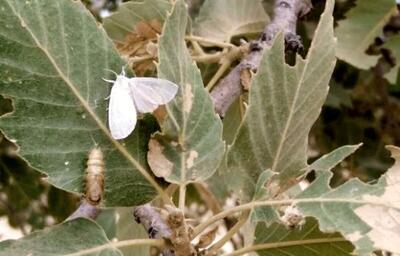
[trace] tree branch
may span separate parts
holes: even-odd
[[[237,233],[240,229],[246,222],[250,214],[250,210],[248,210],[243,212],[238,221],[223,237],[209,248],[208,248],[206,256],[211,256],[217,253],[218,250]]]
[[[100,213],[101,213],[101,209],[100,209],[96,206],[91,204],[85,199],[84,198],[81,202],[81,203],[78,208],[65,220],[67,221],[72,220],[78,218],[86,218],[95,220]]]
[[[238,64],[225,78],[221,80],[211,93],[212,98],[216,112],[223,117],[230,106],[243,91],[241,77],[243,73],[257,70],[265,47],[271,45],[275,36],[281,31],[285,34],[285,49],[288,50],[296,51],[302,48],[302,44],[299,37],[296,33],[297,18],[304,15],[312,8],[309,0],[275,0],[274,17],[271,23],[266,26],[259,39],[251,44],[249,55]]]
[[[171,206],[166,206],[169,213],[167,221],[168,225],[172,232],[170,239],[174,249],[175,256],[192,256],[197,255],[195,250],[191,242],[187,226],[186,225],[184,215],[182,211],[176,208],[170,207]]]
[[[145,205],[138,206],[134,208],[133,215],[136,222],[142,225],[147,232],[149,236],[149,238],[154,239],[170,239],[172,233],[171,230],[166,223],[158,211],[157,211],[149,204],[143,204]],[[171,256],[175,254],[169,249],[165,249],[161,252],[163,256]]]

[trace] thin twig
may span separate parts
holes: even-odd
[[[376,206],[380,206],[393,209],[400,210],[400,206],[393,205],[389,203],[384,201],[380,201],[364,199],[338,198],[296,198],[294,199],[271,200],[267,201],[254,201],[231,208],[223,211],[213,216],[195,227],[193,231],[192,238],[194,238],[200,234],[204,230],[213,223],[222,219],[237,212],[239,212],[252,209],[256,207],[263,206],[284,205],[288,205],[302,203],[339,203],[337,202],[346,203],[351,203],[356,205],[363,204],[370,204]]]
[[[207,54],[205,53],[200,55],[196,55],[192,56],[192,59],[197,62],[208,63],[218,63],[224,55],[224,53],[222,52],[217,52],[215,53]]]
[[[224,74],[228,68],[229,68],[233,61],[230,59],[225,59],[222,63],[220,67],[219,67],[217,71],[213,76],[208,83],[206,87],[206,88],[209,92],[217,82]]]
[[[197,55],[201,55],[205,54],[203,50],[198,42],[194,40],[192,40],[190,41],[192,45],[194,50],[197,54]]]
[[[210,247],[207,251],[207,252],[206,256],[211,256],[215,253],[228,241],[235,235],[246,222],[250,214],[250,211],[244,211],[241,216],[240,216],[238,221],[222,238]]]
[[[347,240],[341,237],[337,237],[333,238],[310,239],[306,240],[307,239],[292,241],[280,241],[272,243],[257,244],[242,248],[233,252],[224,254],[221,256],[232,256],[243,255],[246,253],[254,251],[269,249],[281,248],[295,246],[302,246],[314,244],[330,243],[337,242],[347,242]]]
[[[183,183],[181,185],[180,183],[179,190],[179,206],[180,210],[184,213],[185,211],[185,207],[186,191],[186,185],[187,184]]]
[[[236,47],[236,46],[230,43],[226,43],[209,39],[197,36],[189,35],[191,36],[185,36],[185,39],[191,41],[196,41],[200,43],[206,44],[208,46],[212,46],[222,48],[227,48]]]

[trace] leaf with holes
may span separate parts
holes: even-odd
[[[184,39],[187,22],[187,11],[184,1],[178,1],[175,5],[171,14],[167,20],[159,44],[159,57],[158,74],[160,78],[168,79],[180,86],[177,95],[166,107],[167,116],[162,126],[162,133],[156,133],[149,143],[148,161],[154,173],[172,183],[183,184],[207,179],[214,173],[219,164],[224,152],[224,144],[222,140],[222,124],[219,118],[215,115],[211,100],[203,85],[200,72],[192,60],[186,47]]]
[[[131,63],[136,75],[141,76],[152,74],[155,70],[155,66],[154,62],[157,57],[157,44],[158,35],[161,34],[162,26],[166,17],[167,13],[171,8],[171,2],[163,0],[144,0],[140,1],[132,1],[121,4],[116,12],[109,17],[104,19],[104,26],[108,34],[113,40],[120,54]],[[135,61],[139,59],[141,61]]]
[[[389,20],[391,16],[397,13],[396,0],[383,0],[379,1],[373,0],[358,0],[355,7],[346,14],[347,18],[345,20],[339,21],[335,33],[338,40],[336,53],[337,57],[361,69],[368,69],[376,64],[380,56],[372,56],[365,53],[369,46],[374,43],[374,39],[382,34],[383,28]]]
[[[400,148],[392,146],[387,146],[396,162],[381,179],[375,184],[371,185],[363,183],[357,179],[352,179],[340,186],[332,189],[329,185],[332,173],[328,171],[320,171],[315,181],[303,192],[297,196],[297,207],[304,215],[316,217],[320,224],[320,229],[324,232],[341,232],[345,238],[352,242],[356,246],[356,255],[367,255],[378,249],[389,251],[395,253],[400,253],[399,245],[400,241],[400,203],[398,195],[400,188]]]
[[[56,255],[60,256],[65,255],[89,255],[118,256],[122,256],[121,252],[112,246],[106,236],[105,232],[95,223],[86,219],[77,219],[72,221],[66,222],[41,231],[34,232],[18,240],[8,240],[0,243],[0,256],[24,256],[29,255],[36,256],[52,256]],[[86,250],[102,246],[97,252],[91,253],[85,253]]]
[[[254,191],[254,185],[260,174],[267,169],[279,173],[278,178],[281,184],[287,185],[291,179],[301,174],[307,168],[307,142],[309,131],[319,114],[328,91],[328,84],[336,61],[335,56],[335,40],[333,34],[333,20],[332,16],[333,2],[328,1],[318,26],[306,59],[297,56],[295,67],[285,64],[284,46],[282,33],[277,37],[271,48],[266,50],[262,59],[257,73],[253,79],[250,92],[249,105],[244,120],[228,153],[227,159],[228,169],[225,173],[225,176],[241,180],[243,192],[248,201],[252,196]]]
[[[354,153],[357,149],[361,147],[362,143],[355,145],[346,145],[336,149],[328,154],[325,155],[321,157],[317,160],[312,163],[309,167],[310,170],[321,171],[325,171],[330,170],[345,159],[345,158]]]
[[[138,171],[148,174],[145,155],[147,151],[147,141],[156,126],[153,120],[140,121],[132,136],[125,141],[124,146],[112,139],[106,125],[106,115],[107,102],[105,98],[109,95],[110,87],[102,78],[111,78],[111,73],[105,69],[118,70],[124,65],[104,31],[100,28],[94,19],[81,3],[68,0],[30,0],[26,1],[9,0],[0,2],[0,93],[13,100],[14,112],[0,118],[0,127],[7,137],[16,141],[20,148],[20,154],[35,168],[48,176],[48,181],[55,186],[71,192],[80,193],[84,188],[83,179],[88,151],[97,143],[105,153],[106,171],[106,206],[122,205],[127,206],[143,203],[152,199],[155,195],[154,189]]]
[[[265,12],[260,0],[206,0],[200,10],[199,16],[196,19],[194,25],[194,34],[212,40],[229,42],[232,37],[241,35],[261,33],[269,20],[268,16]]]

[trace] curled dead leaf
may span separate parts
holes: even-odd
[[[158,177],[167,177],[171,174],[173,167],[173,163],[167,159],[165,155],[163,153],[164,148],[158,141],[154,139],[150,139],[149,144],[149,150],[147,154],[147,157],[148,163],[153,173]]]
[[[116,47],[123,57],[125,57],[135,71],[138,76],[142,76],[148,71],[154,71],[155,69],[154,61],[156,60],[157,56],[157,47],[156,43],[158,34],[161,34],[162,29],[162,25],[160,21],[154,19],[149,21],[142,21],[138,23],[135,27],[133,31],[126,35],[124,43],[116,43]]]

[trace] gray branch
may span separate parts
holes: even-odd
[[[285,36],[285,49],[288,50],[297,51],[303,47],[300,38],[296,33],[296,27],[298,18],[308,13],[311,8],[311,4],[309,0],[275,0],[274,15],[272,22],[267,25],[260,37],[257,41],[251,43],[249,55],[238,64],[235,68],[231,70],[229,74],[219,82],[211,93],[211,97],[213,101],[216,112],[222,117],[224,116],[229,107],[243,91],[243,88],[241,80],[241,73],[250,71],[255,72],[259,66],[263,51],[266,46],[271,45],[276,34],[282,31]]]
[[[87,202],[86,199],[83,199],[77,210],[70,215],[66,220],[67,221],[82,217],[83,218],[96,219],[98,215],[99,215],[101,211],[98,207]]]
[[[145,205],[138,206],[134,208],[133,215],[136,222],[142,225],[148,234],[149,238],[158,239],[170,239],[172,233],[170,229],[158,211],[157,211],[149,204],[143,204]],[[172,256],[175,254],[169,249],[165,249],[160,253],[164,256]]]

